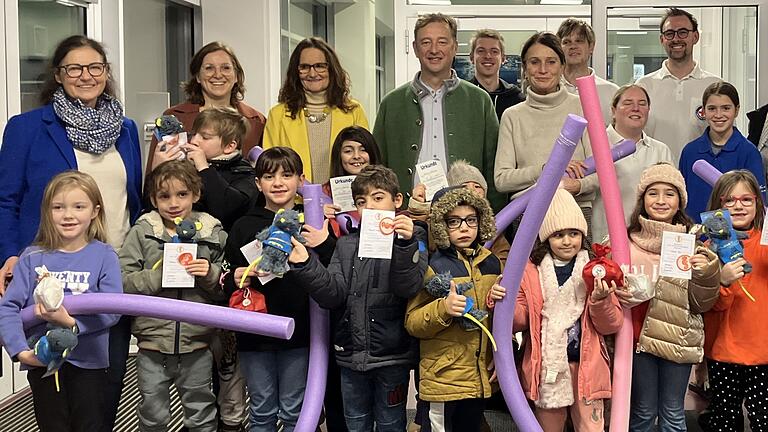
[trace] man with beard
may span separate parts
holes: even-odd
[[[645,132],[652,137],[667,144],[672,152],[676,164],[678,163],[682,149],[689,142],[702,135],[707,125],[703,115],[702,96],[707,86],[721,80],[718,76],[702,70],[693,59],[693,48],[700,38],[697,20],[687,11],[676,8],[669,8],[661,19],[659,39],[668,57],[662,64],[661,68],[638,79],[637,84],[646,89],[650,100],[657,108],[651,111]]]
[[[485,90],[492,99],[498,119],[500,120],[503,113],[507,108],[523,101],[525,97],[517,85],[508,83],[500,78],[500,68],[506,60],[504,49],[504,38],[498,31],[490,29],[481,29],[476,32],[471,40],[470,60],[474,67],[474,75],[470,82]]]

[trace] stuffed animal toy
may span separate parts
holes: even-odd
[[[301,230],[304,222],[304,215],[294,210],[290,210],[280,209],[276,214],[271,226],[261,231],[256,238],[262,242],[262,255],[256,260],[255,264],[258,271],[271,274],[282,277],[288,269],[287,259],[292,250],[291,237],[295,238],[302,243],[307,242],[301,234]]]
[[[28,345],[33,346],[34,353],[38,360],[47,366],[47,372],[43,375],[46,377],[56,373],[78,343],[78,339],[73,329],[49,326],[49,330],[42,336],[38,338],[29,338]]]
[[[183,128],[183,124],[173,115],[164,115],[155,119],[155,124],[154,135],[160,144],[160,151],[167,151],[167,144],[172,141],[174,137],[178,137],[177,144],[182,146],[187,144],[187,135]],[[179,154],[179,159],[183,159],[187,156],[183,146],[182,150]]]
[[[452,279],[450,272],[446,272],[437,274],[426,282],[425,287],[428,293],[434,297],[439,298],[445,297],[449,294],[450,288],[450,283]],[[478,321],[485,319],[488,315],[487,311],[478,309],[474,303],[474,299],[467,296],[467,304],[464,313],[469,314]],[[459,295],[466,295],[464,294],[475,286],[472,281],[456,284],[456,290]],[[473,330],[480,327],[468,318],[464,318],[458,322],[465,330]]]
[[[176,235],[172,237],[172,243],[194,243],[194,238],[198,230],[202,229],[202,223],[198,221],[191,221],[178,217],[173,221],[176,225]]]
[[[492,344],[495,352],[496,348],[495,340],[490,332],[481,322],[488,316],[488,312],[477,308],[474,298],[467,296],[465,310],[461,320],[459,320],[459,325],[466,330],[473,330],[479,328],[487,334]],[[453,278],[450,272],[445,272],[436,274],[425,283],[425,288],[428,293],[436,298],[442,298],[447,297],[450,291],[450,283]],[[460,295],[466,295],[464,294],[475,286],[472,281],[456,284],[456,292]]]
[[[702,232],[710,238],[709,249],[716,253],[720,259],[725,264],[734,261],[740,258],[744,258],[744,251],[741,240],[748,238],[748,234],[742,231],[735,230],[728,210],[715,210],[701,213],[702,227]],[[747,296],[753,301],[755,301],[754,297],[750,294],[739,279],[739,284]],[[751,263],[747,263],[742,267],[745,274],[751,272],[752,268]]]

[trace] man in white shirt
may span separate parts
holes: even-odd
[[[707,125],[703,114],[702,95],[707,86],[721,80],[718,76],[702,70],[693,59],[693,48],[700,38],[697,21],[689,12],[676,8],[669,8],[661,19],[659,39],[668,57],[663,63],[660,69],[644,76],[637,80],[637,84],[646,89],[656,108],[651,111],[649,120],[645,130],[652,137],[667,144],[672,152],[675,164],[679,162],[680,154],[687,143],[702,135]]]
[[[596,75],[593,69],[589,66],[595,43],[595,34],[590,25],[584,21],[574,18],[568,18],[558,27],[557,35],[560,39],[562,48],[566,56],[566,63],[561,83],[570,93],[578,95],[578,89],[575,84],[577,78],[585,76],[594,76],[605,124],[611,124],[611,101],[619,86]]]

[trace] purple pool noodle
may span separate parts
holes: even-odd
[[[517,234],[512,244],[508,258],[501,283],[506,289],[507,294],[504,299],[496,303],[493,321],[493,333],[498,345],[498,350],[495,356],[495,365],[502,391],[507,405],[518,428],[523,432],[542,431],[541,427],[530,409],[525,395],[522,390],[515,366],[512,348],[512,327],[516,300],[525,267],[540,226],[564,171],[575,150],[576,144],[581,137],[588,122],[578,116],[569,114],[535,187],[535,198],[530,199]]]
[[[353,228],[357,228],[359,224],[359,221],[351,215],[347,213],[341,213],[336,215],[336,219],[338,223],[339,228],[344,235],[349,234],[347,227],[350,226]]]
[[[114,314],[141,316],[179,321],[216,328],[262,335],[289,340],[294,332],[294,319],[286,317],[240,310],[224,307],[160,297],[129,294],[92,293],[88,294],[65,296],[63,304],[71,315]],[[34,316],[34,307],[30,306],[22,310],[21,314],[25,329],[44,322]]]
[[[497,237],[503,233],[512,222],[516,218],[524,211],[532,194],[533,188],[520,195],[504,207],[495,217],[497,236],[485,243],[485,247],[490,249]],[[636,149],[636,143],[631,140],[625,140],[611,148],[611,154],[614,161],[619,160],[634,153]],[[590,157],[583,162],[588,166],[585,171],[585,175],[589,175],[595,173],[595,165],[594,158]]]
[[[693,172],[696,174],[709,185],[714,187],[715,184],[719,178],[724,174],[705,160],[697,160],[692,167]]]
[[[320,307],[315,301],[310,299],[310,349],[307,382],[301,412],[295,428],[295,432],[314,432],[317,428],[320,415],[323,406],[327,377],[329,354],[329,314],[327,310]],[[319,229],[323,226],[324,217],[322,205],[330,199],[322,192],[322,186],[317,184],[305,183],[301,191],[304,202],[305,223]]]
[[[255,147],[251,148],[249,152],[248,151],[247,159],[253,162],[254,163],[256,162],[258,158],[264,150],[261,146],[253,146]]]

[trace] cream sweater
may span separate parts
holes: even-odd
[[[503,113],[500,125],[494,173],[495,184],[498,191],[511,193],[517,195],[534,184],[540,175],[568,114],[583,116],[579,97],[569,93],[563,85],[558,91],[545,95],[539,95],[528,88],[526,101],[509,108]],[[591,207],[591,202],[598,185],[596,179],[581,179],[581,191],[575,198],[581,207]],[[592,155],[590,144],[586,132],[577,146],[572,159],[583,160]]]

